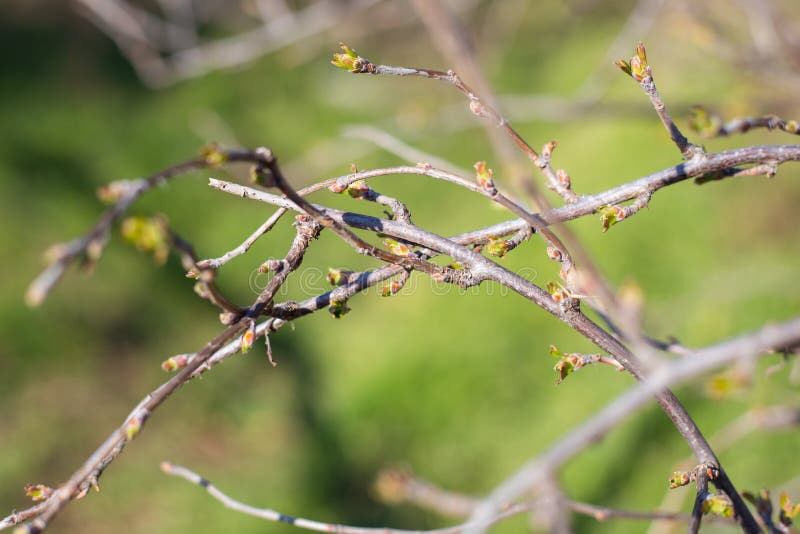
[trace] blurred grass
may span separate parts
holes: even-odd
[[[245,146],[268,145],[298,174],[289,177],[297,184],[348,172],[352,159],[362,168],[400,163],[394,156],[364,150],[365,141],[342,142],[330,161],[319,161],[309,150],[337,136],[347,123],[377,123],[462,166],[492,157],[478,124],[455,132],[446,126],[467,113],[460,94],[426,81],[347,76],[327,64],[336,41],[354,34],[359,21],[351,21],[301,66],[290,49],[231,72],[219,72],[157,92],[144,90],[113,46],[67,10],[50,16],[13,18],[0,23],[3,46],[23,47],[25,55],[11,55],[0,75],[0,175],[0,245],[11,254],[0,278],[0,452],[0,501],[7,510],[27,506],[20,488],[27,482],[59,483],[69,475],[145,393],[165,379],[157,365],[170,354],[195,350],[220,330],[214,309],[195,297],[175,258],[160,269],[115,237],[91,278],[72,270],[42,309],[27,310],[21,300],[47,246],[83,232],[102,211],[93,191],[107,181],[144,175],[191,156],[207,141],[230,132]],[[194,468],[234,496],[255,505],[332,522],[426,528],[448,522],[410,507],[387,507],[377,502],[370,488],[374,475],[385,465],[406,465],[445,488],[481,494],[633,383],[630,377],[602,368],[586,368],[556,389],[549,344],[571,351],[591,351],[587,342],[519,297],[488,284],[466,294],[451,289],[442,295],[422,276],[414,274],[406,292],[382,300],[374,290],[351,300],[352,312],[339,322],[320,312],[272,336],[279,367],[270,368],[261,349],[231,360],[182,390],[156,413],[143,433],[101,479],[102,492],[70,506],[53,526],[53,532],[290,531],[227,511],[197,489],[159,474],[158,463],[165,458]],[[657,193],[648,210],[602,234],[596,217],[570,223],[612,282],[634,279],[647,294],[646,327],[655,336],[675,335],[688,346],[702,346],[798,313],[800,306],[797,204],[800,200],[798,169],[787,164],[775,179],[743,178],[698,187],[686,182]],[[619,75],[601,104],[621,113],[591,113],[574,120],[515,124],[534,145],[557,138],[556,165],[567,167],[579,192],[596,192],[677,163],[677,154],[633,82]],[[498,92],[571,92],[594,67],[619,29],[629,3],[584,10],[551,2],[521,14],[520,30],[480,54],[493,59],[486,70]],[[671,468],[689,452],[661,412],[651,406],[576,459],[562,472],[565,489],[574,500],[648,510],[659,506]],[[201,257],[216,256],[238,244],[271,210],[206,188],[208,172],[192,174],[146,196],[132,212],[167,214],[174,229],[195,244]],[[693,101],[770,113],[743,74],[670,41],[676,29],[663,26],[646,41],[660,90],[676,117]],[[505,215],[465,192],[416,177],[388,177],[373,186],[407,202],[417,223],[444,235],[504,220]],[[767,379],[762,370],[777,358],[767,358],[752,376],[752,385],[722,400],[709,400],[701,382],[678,391],[708,436],[751,406],[798,403],[798,390],[783,371]],[[775,487],[798,475],[792,463],[800,442],[796,432],[754,435],[721,456],[740,488]],[[380,62],[444,67],[419,27],[350,42],[361,53]],[[313,245],[286,298],[299,298],[325,285],[316,277],[329,266],[363,268],[375,265],[328,234]],[[241,303],[252,299],[251,273],[266,257],[283,257],[291,235],[288,220],[220,273],[221,287]],[[535,238],[501,261],[543,283],[558,276]],[[706,142],[710,150],[761,143],[791,143],[787,136],[754,132],[745,137]],[[642,532],[642,524],[574,519],[577,531]],[[314,200],[370,213],[381,210],[321,191]],[[525,522],[522,517],[497,529],[516,533]]]

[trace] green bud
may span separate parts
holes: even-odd
[[[51,487],[41,484],[27,484],[24,488],[25,494],[33,501],[40,501],[48,499],[52,495],[53,491]]]
[[[669,481],[669,488],[673,489],[684,486],[690,483],[691,479],[690,474],[686,472],[680,471],[676,471],[670,476]]]
[[[328,310],[329,312],[334,318],[339,319],[352,310],[346,305],[346,301],[332,300],[329,305]]]
[[[497,193],[497,190],[493,182],[493,171],[489,168],[487,166],[485,161],[480,161],[473,164],[476,171],[476,179],[480,187],[485,191],[493,195]]]
[[[135,416],[128,421],[125,426],[125,434],[128,441],[130,441],[138,435],[141,430],[143,422],[143,418],[140,416]]]
[[[398,256],[406,257],[410,254],[410,250],[408,246],[393,239],[389,238],[384,240],[384,244],[390,252]]]
[[[155,260],[158,264],[162,264],[166,261],[169,251],[171,238],[169,232],[166,220],[161,216],[148,218],[140,216],[131,216],[122,221],[121,229],[122,235],[125,240],[132,244],[139,250],[143,252],[152,254]]]
[[[345,53],[337,53],[333,54],[332,64],[341,69],[356,73],[364,72],[367,67],[371,65],[368,61],[362,58],[353,50],[343,43],[340,43],[340,47]]]
[[[689,127],[703,137],[708,138],[716,136],[721,128],[722,122],[719,116],[713,113],[701,106],[693,106],[690,110],[690,115],[688,121]]]
[[[727,518],[733,516],[733,507],[730,499],[723,495],[711,494],[707,496],[702,505],[702,511],[706,514],[710,513],[718,516]]]
[[[168,372],[172,372],[184,367],[188,364],[189,358],[189,354],[180,354],[171,357],[166,360],[162,362],[161,367],[164,371]]]
[[[328,272],[326,277],[328,282],[329,283],[334,286],[340,286],[345,284],[349,281],[349,276],[353,274],[353,271],[346,270],[342,269],[338,269],[328,268]]]
[[[636,51],[637,56],[639,60],[645,64],[647,63],[646,51],[644,46],[642,42],[640,41],[637,46]]]
[[[255,321],[251,320],[247,329],[243,334],[241,340],[240,348],[242,353],[244,354],[248,352],[252,349],[255,340],[256,334],[256,326]]]
[[[501,258],[505,256],[508,251],[509,245],[508,241],[494,236],[490,236],[487,243],[485,247],[486,252],[491,255]]]
[[[617,66],[617,67],[621,69],[624,73],[630,76],[632,76],[631,64],[624,60],[618,60],[613,63]]]
[[[601,215],[601,221],[602,231],[605,233],[609,228],[625,218],[625,213],[621,207],[615,205],[613,206],[607,206],[599,209],[598,211]]]
[[[567,356],[563,356],[559,361],[554,367],[554,369],[558,374],[557,385],[560,385],[568,375],[572,374],[577,368],[573,359]]]
[[[780,505],[779,520],[781,524],[788,527],[792,525],[795,518],[800,517],[800,504],[793,504],[786,492],[782,492],[780,496]]]
[[[356,180],[347,187],[347,191],[350,196],[356,199],[362,199],[366,197],[370,190],[368,185],[365,180]]]
[[[216,167],[227,161],[228,157],[226,153],[221,148],[217,143],[210,143],[201,148],[200,153],[206,164],[212,167]]]

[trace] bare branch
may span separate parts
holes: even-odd
[[[383,527],[362,527],[328,523],[297,517],[289,516],[271,509],[257,508],[234,499],[217,488],[206,479],[194,472],[184,467],[172,464],[168,462],[163,462],[160,467],[164,473],[181,478],[204,488],[214,498],[227,507],[235,511],[269,521],[286,523],[302,529],[320,532],[334,532],[344,534],[373,534],[377,533],[392,534],[409,534],[414,533],[423,534],[455,534],[463,532],[470,526],[476,526],[469,523],[446,528],[426,530],[408,530]],[[513,516],[530,511],[531,504],[517,504],[509,507],[489,520],[479,525],[485,528]]]
[[[637,47],[635,55],[629,61],[619,60],[615,63],[619,68],[636,80],[649,98],[658,116],[670,137],[686,160],[703,155],[702,147],[690,143],[681,132],[668,113],[666,107],[657,90],[652,74],[652,67],[648,64],[644,45],[640,42]]]

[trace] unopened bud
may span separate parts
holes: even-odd
[[[261,273],[265,273],[271,271],[279,271],[281,267],[282,263],[280,260],[274,259],[269,259],[262,264],[257,270]]]
[[[368,184],[363,180],[356,180],[347,187],[347,191],[350,196],[356,199],[362,199],[366,197],[370,190]]]
[[[557,146],[557,141],[553,140],[543,146],[542,151],[542,156],[545,158],[550,158],[553,151]]]
[[[188,364],[189,360],[189,354],[180,354],[171,357],[166,360],[162,362],[161,367],[164,371],[171,372],[175,371],[184,367]]]
[[[410,254],[410,250],[408,246],[393,239],[389,238],[384,240],[384,244],[390,252],[398,256],[406,257]]]
[[[563,169],[557,169],[557,178],[559,182],[563,186],[568,189],[571,187],[571,179],[568,173]]]
[[[563,258],[561,251],[554,247],[548,246],[546,250],[548,257],[552,260],[557,262],[561,262]]]
[[[349,277],[354,273],[352,271],[341,269],[337,269],[329,268],[326,276],[328,283],[334,286],[340,286],[345,284],[349,281]]]
[[[237,319],[237,315],[231,312],[223,312],[219,314],[219,319],[222,324],[227,326],[233,324]]]
[[[485,161],[480,161],[473,164],[476,171],[476,180],[480,187],[485,191],[493,195],[497,193],[497,190],[493,182],[493,171],[489,168],[487,166]]]
[[[251,320],[249,325],[247,329],[243,334],[241,340],[240,347],[242,354],[249,352],[251,349],[255,340],[256,335],[255,326],[255,321]]]
[[[212,167],[218,166],[227,160],[227,155],[217,143],[210,143],[201,148],[200,155],[203,157],[206,164]]]
[[[346,304],[346,301],[336,300],[331,300],[328,309],[329,312],[333,317],[338,319],[341,318],[351,310]]]

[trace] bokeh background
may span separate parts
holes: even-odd
[[[167,378],[158,364],[172,354],[195,351],[220,330],[216,309],[194,295],[175,255],[162,267],[123,241],[118,230],[92,276],[73,268],[41,308],[26,308],[24,290],[42,265],[42,253],[49,245],[82,234],[103,211],[94,191],[108,181],[145,175],[194,155],[204,143],[272,147],[296,187],[359,169],[405,163],[353,127],[377,127],[408,144],[468,170],[476,160],[487,159],[501,187],[514,190],[509,175],[539,181],[537,172],[502,159],[455,89],[425,80],[349,76],[328,63],[341,39],[375,62],[443,68],[477,64],[517,129],[535,146],[556,138],[555,166],[567,168],[579,193],[597,192],[680,162],[640,88],[611,64],[644,39],[661,94],[682,128],[692,104],[704,104],[726,117],[772,113],[798,119],[800,5],[790,0],[724,2],[464,0],[444,3],[473,45],[471,57],[455,57],[441,38],[448,22],[429,18],[427,29],[413,3],[404,1],[132,1],[121,16],[110,2],[5,1],[0,26],[3,57],[0,82],[0,245],[5,253],[0,284],[0,506],[3,514],[28,506],[21,487],[30,482],[57,484],[72,473],[145,394]],[[155,413],[142,434],[104,474],[101,491],[73,504],[52,524],[52,532],[290,532],[292,528],[229,512],[198,488],[159,473],[158,462],[168,460],[194,468],[236,498],[291,514],[340,523],[425,529],[455,522],[415,507],[382,503],[372,485],[380,469],[400,465],[447,489],[481,495],[633,383],[610,368],[586,368],[557,387],[549,344],[568,351],[592,351],[586,341],[525,300],[487,284],[475,292],[441,291],[416,274],[405,292],[387,300],[374,291],[353,298],[350,313],[338,321],[323,311],[271,336],[278,367],[269,367],[261,344],[187,385]],[[774,178],[741,178],[697,186],[688,182],[657,192],[648,209],[603,234],[596,216],[570,223],[613,284],[633,280],[644,290],[646,331],[697,348],[798,314],[800,168],[787,163]],[[580,456],[560,473],[565,493],[577,500],[627,509],[690,508],[690,489],[665,500],[667,476],[690,452],[657,406],[649,406]],[[230,177],[223,170],[191,174],[145,196],[131,213],[162,214],[206,258],[234,247],[272,212],[266,207],[209,190],[207,176]],[[765,369],[781,361],[774,355],[755,366],[701,379],[677,391],[708,437],[753,408],[799,405],[798,372],[793,361],[767,377]],[[418,224],[446,236],[509,218],[482,198],[416,176],[376,180],[372,187],[405,200]],[[797,429],[751,432],[719,452],[739,489],[800,492]],[[322,275],[329,266],[363,270],[377,264],[356,254],[332,235],[321,236],[283,297],[298,299],[326,289]],[[254,270],[268,257],[283,257],[292,234],[288,218],[245,255],[225,267],[217,280],[241,304],[254,299]],[[543,283],[558,276],[535,238],[500,261]],[[222,68],[194,50],[247,34],[252,60]],[[735,138],[701,141],[712,151],[754,144],[796,142],[786,133],[755,131]],[[649,525],[622,521],[603,523],[576,515],[573,526],[581,532],[645,532]],[[378,208],[321,191],[313,200],[377,215]],[[519,532],[532,522],[523,516],[504,523],[497,532]],[[145,38],[134,36],[145,12],[169,24],[144,23]]]

